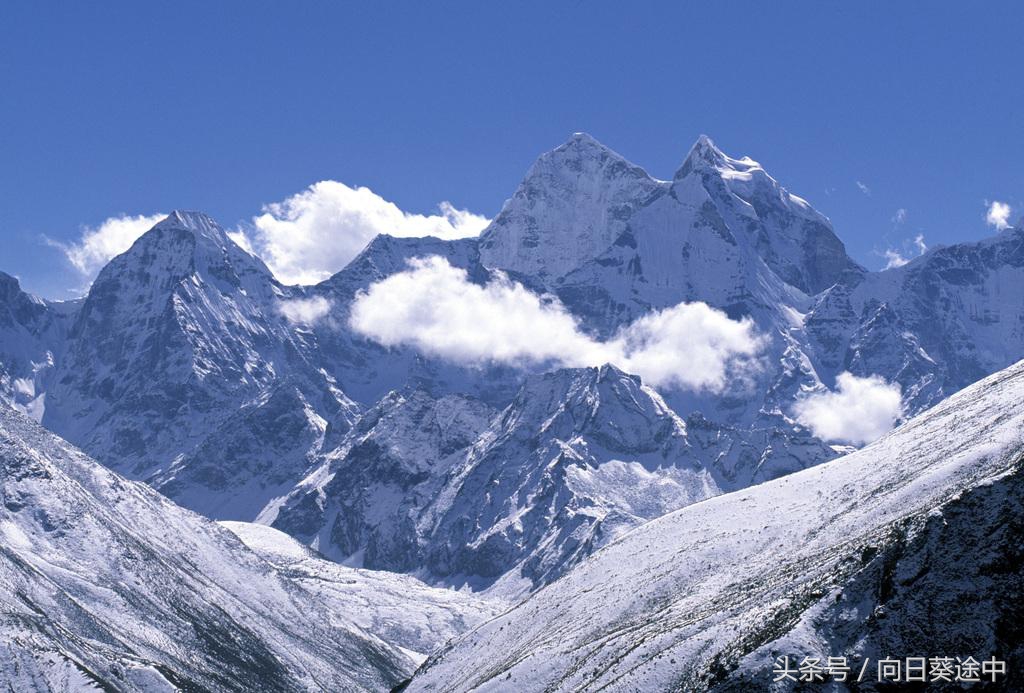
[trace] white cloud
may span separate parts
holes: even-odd
[[[329,314],[333,307],[332,302],[323,297],[313,297],[306,299],[297,299],[278,302],[278,311],[291,323],[309,325],[315,324]]]
[[[1008,203],[997,201],[992,201],[989,205],[986,215],[986,223],[1001,231],[1009,227],[1009,220],[1012,210]]]
[[[768,341],[758,334],[749,319],[735,321],[704,303],[680,303],[673,307],[647,314],[625,328],[604,347],[609,351],[606,361],[620,364],[625,370],[638,374],[653,386],[720,392],[732,381],[744,379],[760,367],[757,358]]]
[[[870,188],[864,183],[858,180],[855,183],[859,190],[865,195],[870,196],[871,192]]]
[[[904,208],[900,208],[896,210],[896,211],[892,219],[892,222],[897,225],[904,223],[907,217],[907,210]]]
[[[919,233],[910,241],[905,240],[903,243],[903,251],[891,248],[886,250],[881,254],[886,258],[885,270],[901,267],[907,264],[912,258],[906,254],[915,252],[918,256],[922,255],[927,251],[927,247],[923,233]]]
[[[486,217],[455,208],[446,201],[439,205],[439,215],[409,214],[365,187],[353,188],[336,181],[321,181],[282,202],[265,205],[262,214],[253,218],[253,228],[247,232],[234,232],[231,237],[244,248],[259,255],[281,281],[291,284],[311,284],[322,280],[341,269],[364,248],[371,239],[379,234],[410,237],[433,236],[449,239],[478,235],[490,221]]]
[[[795,409],[797,420],[811,429],[815,435],[825,440],[862,444],[872,442],[890,430],[902,414],[901,390],[898,384],[890,384],[879,376],[859,377],[845,372],[838,375],[836,382],[836,390],[812,393],[797,402]]]
[[[124,252],[143,234],[164,218],[165,214],[126,216],[111,217],[94,227],[84,226],[79,242],[67,244],[47,239],[47,243],[60,249],[75,268],[90,279],[94,277],[105,264],[114,257]]]
[[[884,257],[887,259],[887,263],[884,269],[889,270],[887,269],[897,268],[905,265],[910,261],[905,258],[902,255],[899,251],[893,249],[889,249],[884,252]]]
[[[349,324],[356,331],[386,346],[409,345],[427,353],[461,363],[545,364],[575,367],[600,365],[610,362],[639,375],[651,385],[718,392],[759,368],[758,356],[766,343],[749,320],[735,321],[702,303],[683,304],[642,317],[608,341],[598,341],[583,333],[575,319],[555,297],[537,295],[502,276],[483,286],[471,283],[465,271],[451,266],[445,259],[435,256],[411,260],[409,268],[372,285],[353,302]]]

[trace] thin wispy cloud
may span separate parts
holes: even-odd
[[[1011,226],[1009,221],[1012,210],[1011,206],[1007,203],[999,201],[985,202],[988,206],[986,217],[986,223],[1001,231]]]
[[[892,222],[896,225],[902,225],[906,221],[908,213],[904,207],[897,209],[892,218]]]
[[[880,253],[886,260],[885,270],[901,267],[907,264],[915,257],[923,255],[927,250],[927,246],[923,233],[918,233],[912,240],[904,240],[902,249],[890,248]]]
[[[166,216],[162,213],[148,215],[123,215],[110,217],[95,226],[83,226],[78,241],[65,243],[46,238],[47,244],[60,250],[75,269],[90,282],[103,266],[113,258],[129,249],[138,238]]]
[[[909,261],[899,251],[892,249],[887,249],[883,254],[887,261],[887,263],[884,269],[888,270],[906,265]]]
[[[572,367],[593,366],[611,363],[641,376],[647,383],[659,387],[719,392],[741,383],[760,368],[759,357],[766,343],[749,320],[736,321],[702,303],[685,303],[641,317],[606,342],[585,335],[577,321],[555,297],[538,295],[500,275],[484,286],[472,283],[463,269],[453,267],[443,258],[433,256],[411,260],[408,269],[374,284],[356,298],[351,308],[350,325],[355,331],[385,346],[409,345],[425,353],[460,363],[497,363],[522,367],[540,364]]]
[[[476,236],[488,225],[489,218],[441,202],[438,215],[409,214],[364,186],[353,188],[338,181],[320,181],[281,202],[265,205],[261,214],[253,218],[251,228],[234,232],[230,236],[244,248],[260,256],[281,281],[288,284],[312,284],[323,280],[344,267],[378,234],[408,237],[435,236],[446,239]]]
[[[837,377],[835,390],[825,390],[813,393],[798,401],[794,408],[797,420],[808,427],[818,437],[829,441],[864,444],[874,441],[893,428],[903,413],[901,390],[897,383],[888,383],[879,376],[860,377],[844,372]]]
[[[858,189],[865,195],[870,196],[871,194],[871,190],[868,185],[859,180],[858,179],[855,183]]]

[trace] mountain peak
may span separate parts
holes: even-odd
[[[728,158],[725,154],[714,142],[707,134],[700,134],[687,156],[687,160],[697,160],[706,162],[713,165],[717,165],[725,162]]]
[[[709,136],[701,134],[690,150],[683,164],[674,176],[676,180],[682,179],[694,171],[715,170],[724,173],[732,172],[746,174],[761,169],[760,165],[748,157],[737,159],[731,158],[720,149]]]
[[[575,133],[563,144],[539,157],[494,221],[480,236],[480,252],[485,265],[553,279],[563,275],[607,249],[624,230],[626,218],[664,185],[611,149],[584,133]]]
[[[210,216],[200,211],[175,210],[164,219],[156,224],[152,229],[171,229],[186,230],[199,235],[216,240],[220,242],[226,239],[226,234],[217,222]]]
[[[604,150],[608,150],[608,148],[591,135],[585,132],[574,132],[563,146],[564,147],[572,146],[577,147],[584,147]]]

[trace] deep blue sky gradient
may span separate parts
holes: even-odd
[[[981,238],[995,232],[984,225],[984,199],[1007,200],[1017,216],[1024,208],[1024,88],[1024,11],[1019,3],[580,2],[343,2],[7,3],[0,4],[0,269],[19,275],[30,290],[60,298],[81,281],[42,236],[69,240],[110,215],[186,208],[206,210],[229,226],[248,219],[266,202],[279,201],[321,178],[365,185],[409,211],[432,212],[440,200],[493,216],[536,156],[562,142],[574,131],[585,130],[659,177],[670,177],[697,136],[706,132],[730,155],[750,155],[791,190],[828,215],[855,258],[873,269],[885,264],[877,253],[923,232],[929,245]],[[902,227],[891,221],[898,207],[909,211]]]

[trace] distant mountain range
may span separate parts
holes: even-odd
[[[159,679],[217,690],[263,666],[281,690],[306,689],[314,679],[341,688],[386,689],[410,677],[420,656],[514,601],[523,604],[432,657],[411,683],[416,690],[537,689],[741,687],[758,678],[781,642],[796,651],[811,647],[793,629],[836,651],[862,655],[912,643],[913,610],[953,578],[940,569],[882,626],[824,602],[892,609],[884,571],[913,571],[938,541],[975,535],[963,508],[989,502],[979,525],[998,535],[997,553],[1016,538],[996,527],[1019,512],[1012,500],[1021,443],[1014,435],[1024,334],[1024,230],[1012,227],[985,241],[932,249],[899,268],[870,273],[850,258],[827,218],[777,183],[755,160],[731,158],[701,136],[671,181],[659,181],[587,135],[578,134],[539,159],[479,239],[377,237],[344,270],[315,286],[286,286],[204,213],[175,211],[104,267],[83,300],[56,303],[37,299],[0,273],[0,387],[4,480],[0,525],[8,535],[0,577],[10,637],[47,657],[32,664],[18,648],[0,649],[0,670],[26,670],[25,687],[92,680],[138,690]],[[719,389],[649,384],[617,363],[573,367],[553,363],[455,360],[404,343],[386,346],[352,326],[352,306],[374,287],[428,257],[440,257],[475,286],[516,286],[573,316],[580,332],[596,342],[615,340],[635,321],[682,304],[705,304],[760,335],[757,367]],[[795,407],[852,376],[900,388],[902,428],[860,452],[808,425]],[[342,584],[361,567],[393,574],[370,577],[366,593],[415,595],[426,626],[415,634],[383,610],[377,620],[324,614],[320,584]],[[178,644],[161,642],[153,624],[182,617],[190,613]],[[245,548],[234,535],[120,477],[147,483],[176,504],[234,528],[257,552]],[[96,580],[125,580],[114,595],[101,596]],[[948,627],[976,633],[980,625],[967,618]],[[234,644],[215,657],[209,643],[226,638]],[[998,642],[979,633],[971,642],[993,650]],[[45,561],[50,550],[64,557],[59,572]],[[950,522],[940,529],[929,513],[938,508]],[[976,595],[989,583],[980,578],[963,589]],[[167,526],[183,537],[181,546],[167,540]],[[985,606],[1001,620],[1008,606]],[[109,468],[109,474],[63,440]],[[296,307],[318,306],[309,318]]]

